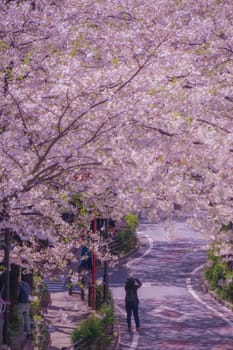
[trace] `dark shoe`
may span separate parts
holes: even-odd
[[[136,331],[139,332],[140,331],[140,327],[136,327]]]
[[[27,339],[33,340],[31,339],[33,339],[32,334],[27,334]]]
[[[129,326],[128,328],[128,332],[131,332],[131,328]]]

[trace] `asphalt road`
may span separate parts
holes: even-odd
[[[110,285],[114,297],[120,334],[117,350],[131,349],[160,350],[233,350],[233,313],[219,304],[204,292],[201,283],[201,266],[206,262],[206,252],[209,242],[205,237],[189,228],[185,222],[176,222],[174,232],[168,234],[163,228],[162,224],[141,224],[138,230],[141,246],[137,253],[121,266],[110,271]],[[143,285],[138,291],[140,302],[140,311],[141,329],[138,334],[135,330],[135,326],[131,333],[127,333],[126,316],[124,305],[124,283],[128,273],[132,273],[142,281]]]

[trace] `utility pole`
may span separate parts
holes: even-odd
[[[95,247],[93,247],[92,258],[92,275],[91,292],[91,306],[94,311],[96,308],[96,260]],[[93,233],[95,236],[96,232],[96,216],[93,220]]]
[[[104,265],[103,280],[103,298],[105,303],[108,303],[108,283],[109,285],[108,276],[108,263],[105,259],[104,261]],[[108,233],[108,219],[105,219],[105,239],[107,239]]]
[[[11,238],[11,232],[7,229],[5,229],[4,236],[4,264],[5,268],[4,279],[4,297],[6,304],[6,306],[4,316],[3,338],[3,349],[8,349],[9,341],[9,331],[8,333],[9,327],[9,322],[10,302],[10,258]]]
[[[103,294],[104,302],[107,303],[108,303],[108,262],[106,261],[104,261],[104,267],[103,284],[104,288],[103,290]]]

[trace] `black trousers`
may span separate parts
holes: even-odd
[[[138,303],[126,303],[127,320],[127,324],[129,328],[131,328],[131,324],[132,312],[134,317],[134,318],[136,326],[138,329],[140,326],[139,316],[138,312],[139,310]]]

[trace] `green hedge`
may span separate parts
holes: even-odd
[[[20,334],[21,332],[21,328],[22,326],[19,317],[18,310],[17,306],[14,306],[12,312],[12,320],[10,320],[9,325],[9,329],[8,329],[10,341],[11,344],[12,342],[12,338]]]
[[[94,314],[90,316],[77,327],[72,333],[71,338],[73,343],[74,343],[83,338],[87,338],[93,340],[97,338],[102,334],[104,329],[102,320]]]
[[[116,236],[117,241],[118,239],[119,244],[119,248],[117,249],[118,253],[122,253],[124,254],[129,252],[137,246],[138,238],[137,240],[136,229],[139,223],[137,216],[134,214],[129,214],[124,217],[124,220],[126,224],[126,228],[122,229]]]
[[[221,298],[233,303],[233,272],[225,261],[224,263],[219,256],[215,256],[213,249],[208,251],[208,262],[204,270],[204,276],[208,283],[211,289],[218,294]]]
[[[72,332],[71,337],[72,343],[74,344],[78,341],[84,339],[89,339],[92,343],[96,342],[100,345],[104,346],[110,344],[111,338],[108,334],[108,330],[109,326],[113,326],[114,322],[114,310],[113,305],[109,304],[103,304],[100,308],[97,313],[91,315],[85,320],[78,325],[76,329]]]
[[[124,219],[126,222],[128,226],[128,227],[131,231],[135,231],[139,223],[139,221],[137,215],[131,213],[127,215],[126,215]]]

